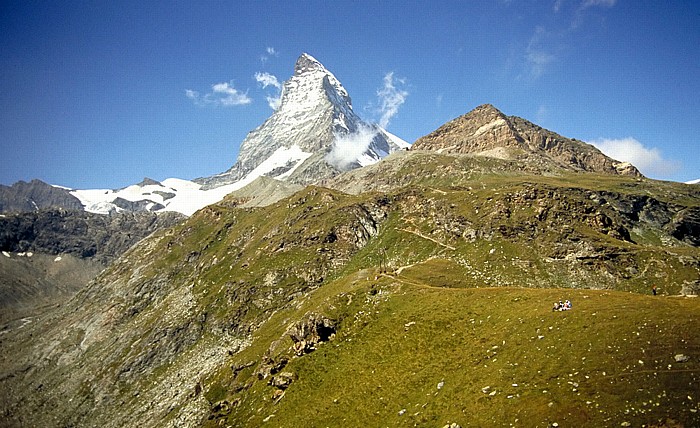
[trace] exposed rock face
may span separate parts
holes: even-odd
[[[318,314],[310,314],[308,318],[304,321],[296,324],[290,329],[288,333],[294,344],[295,353],[300,356],[313,351],[319,343],[328,341],[335,333],[336,329],[335,322]]]
[[[155,214],[149,213],[127,213],[103,215],[84,212],[52,209],[16,214],[0,218],[0,249],[3,253],[0,259],[0,321],[27,314],[36,315],[32,311],[45,304],[59,304],[82,288],[113,260],[119,256],[140,240],[156,230],[171,226],[184,219],[184,216],[174,213]]]
[[[39,180],[35,179],[28,183],[23,181],[19,181],[11,186],[0,185],[0,212],[22,212],[35,211],[46,208],[59,208],[79,210],[83,208],[81,202],[66,189],[52,186]]]
[[[641,176],[638,170],[628,163],[616,161],[608,157],[591,145],[561,136],[551,131],[542,128],[522,118],[505,115],[494,107],[487,104],[478,107],[470,112],[447,123],[428,135],[417,140],[412,146],[412,150],[429,150],[441,153],[454,153],[475,154],[508,159],[526,159],[537,164],[554,164],[562,168],[572,170],[624,175]]]
[[[252,173],[257,168],[265,168],[263,163],[272,159],[286,159],[283,165],[264,171],[264,175],[303,185],[317,183],[325,178],[336,175],[343,169],[361,166],[357,155],[342,166],[330,164],[326,158],[337,138],[365,131],[369,144],[362,155],[362,159],[376,161],[408,144],[387,133],[378,126],[365,123],[353,111],[350,96],[335,76],[319,62],[308,54],[302,54],[296,62],[294,74],[283,86],[280,106],[262,125],[250,132],[241,145],[238,158],[234,166],[224,173],[195,180],[207,189],[237,182]]]
[[[166,213],[159,215],[151,213],[124,213],[109,215],[102,215],[79,211],[57,210],[44,210],[37,212],[22,213],[0,218],[0,250],[8,252],[37,252],[55,255],[68,254],[83,258],[92,258],[105,264],[116,258],[137,242],[154,231],[171,226],[183,220],[185,216],[175,213]]]

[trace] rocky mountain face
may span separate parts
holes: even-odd
[[[0,216],[0,307],[2,311],[1,322],[25,314],[35,314],[39,306],[47,304],[56,305],[71,297],[114,260],[139,241],[155,231],[172,226],[183,220],[184,216],[174,213],[165,213],[158,215],[151,213],[126,213],[102,215],[72,210],[45,209],[37,211]]]
[[[580,171],[637,176],[642,176],[635,167],[628,163],[616,161],[606,156],[593,146],[577,140],[564,137],[536,125],[522,118],[505,115],[494,107],[488,104],[477,107],[470,112],[447,123],[431,133],[417,140],[412,146],[412,150],[428,150],[447,153],[476,154],[501,158],[523,160],[541,167],[554,164],[558,167],[576,171]]]
[[[0,185],[0,212],[26,212],[35,211],[46,208],[58,208],[80,210],[83,206],[78,198],[70,194],[68,189],[53,186],[36,179],[29,182],[20,181],[10,186]]]
[[[19,253],[24,252],[39,252],[52,255],[69,254],[82,258],[92,258],[105,265],[118,257],[137,242],[157,230],[173,226],[184,219],[184,216],[174,213],[165,213],[161,215],[150,213],[124,213],[109,215],[101,215],[77,211],[52,209],[35,212],[14,214],[0,218],[0,251]]]
[[[262,125],[250,132],[241,145],[238,158],[233,167],[222,174],[194,180],[206,189],[240,181],[251,174],[264,175],[302,185],[317,183],[344,170],[375,162],[392,152],[409,145],[375,125],[364,122],[354,112],[349,94],[336,77],[319,62],[308,54],[302,54],[295,64],[293,76],[283,84],[280,107]],[[344,141],[348,147],[335,145],[339,141]]]

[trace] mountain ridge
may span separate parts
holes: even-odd
[[[429,150],[445,153],[478,154],[509,159],[522,159],[530,156],[532,161],[546,163],[555,163],[559,166],[568,169],[582,171],[641,176],[640,172],[632,164],[612,160],[590,144],[562,136],[516,116],[507,116],[490,104],[484,104],[448,122],[429,134],[416,140],[412,146],[411,150]]]

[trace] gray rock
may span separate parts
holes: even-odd
[[[75,196],[71,195],[68,189],[60,188],[52,186],[39,180],[35,179],[28,183],[23,181],[19,181],[11,186],[0,185],[0,212],[30,212],[48,208],[60,208],[74,210],[81,210],[83,207],[81,203]]]
[[[296,374],[289,372],[282,372],[273,376],[268,382],[269,385],[276,387],[282,390],[287,389],[291,383],[297,379]]]
[[[295,324],[287,333],[293,341],[295,353],[299,356],[312,352],[318,344],[329,340],[335,335],[336,327],[334,321],[319,314],[311,313],[306,320]]]
[[[686,355],[682,354],[677,354],[674,356],[674,360],[679,363],[683,363],[689,361],[690,359],[690,357]]]

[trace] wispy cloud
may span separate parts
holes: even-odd
[[[588,11],[594,8],[600,8],[602,9],[614,7],[616,3],[616,0],[584,0],[580,2],[575,12],[571,22],[570,27],[573,30],[578,29],[582,24]]]
[[[535,30],[526,47],[525,56],[526,70],[529,77],[533,79],[536,79],[542,76],[552,64],[556,61],[557,57],[547,49],[545,42],[548,36],[548,34],[544,27],[538,26]]]
[[[548,72],[554,64],[565,61],[565,56],[561,53],[568,50],[566,40],[575,35],[593,13],[593,9],[609,9],[616,5],[617,0],[555,0],[552,5],[552,10],[557,19],[550,20],[547,28],[541,25],[536,27],[524,48],[523,60],[525,72],[521,76],[534,80],[539,78]]]
[[[273,75],[269,73],[265,72],[257,72],[254,76],[255,80],[262,85],[262,88],[265,89],[268,87],[272,87],[276,89],[275,94],[273,95],[267,95],[266,98],[268,104],[273,110],[277,110],[279,108],[281,101],[281,90],[282,86],[278,79]]]
[[[186,97],[192,100],[196,105],[203,106],[220,106],[225,107],[249,104],[253,101],[248,97],[247,93],[243,93],[234,88],[232,83],[227,82],[224,82],[211,85],[211,91],[203,95],[197,91],[189,89],[185,90]]]
[[[377,137],[379,130],[376,126],[359,126],[356,132],[343,135],[336,135],[333,147],[326,157],[326,161],[340,170],[345,170],[358,162],[369,147],[373,140]],[[391,119],[397,114],[400,107],[406,100],[410,92],[398,87],[406,84],[405,79],[396,79],[393,72],[385,73],[382,86],[377,90],[378,106],[375,111],[379,118],[378,125],[383,128],[387,127]]]
[[[589,142],[594,146],[610,157],[616,160],[630,163],[637,167],[644,175],[660,178],[665,178],[680,170],[681,166],[680,162],[665,159],[659,149],[646,147],[640,142],[634,138],[629,137],[621,139],[599,139]]]
[[[394,82],[394,72],[388,72],[383,79],[383,86],[376,92],[380,102],[379,107],[380,118],[378,123],[382,128],[386,128],[391,120],[398,112],[399,107],[404,103],[409,94],[406,90],[397,88]],[[405,85],[405,79],[396,79],[396,82],[400,85]]]
[[[591,7],[612,7],[616,4],[616,0],[585,0],[581,3],[580,7],[580,11]]]
[[[273,47],[267,47],[264,54],[260,55],[260,60],[263,65],[272,57],[276,57],[279,56],[279,52]]]
[[[275,75],[265,72],[257,72],[254,76],[256,81],[262,84],[263,89],[269,86],[272,86],[280,90],[281,85]]]
[[[563,0],[555,0],[553,7],[554,12],[557,13],[561,10],[563,4]]]

